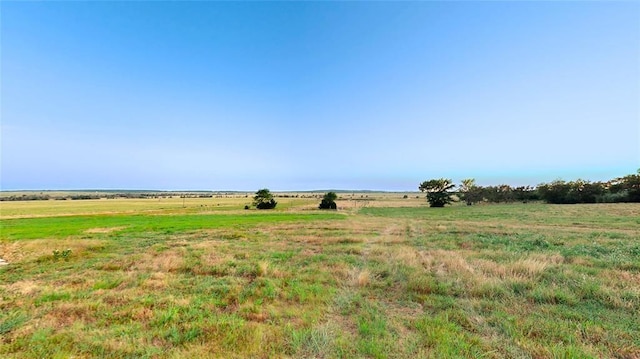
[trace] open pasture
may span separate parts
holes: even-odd
[[[416,199],[414,194],[341,194],[338,211],[316,211],[319,198],[278,198],[278,208],[272,211],[242,210],[251,198],[214,198],[1,202],[0,256],[10,264],[0,267],[0,358],[128,357],[273,358],[640,358],[640,206],[636,204],[561,205],[529,204],[427,207],[424,198]]]

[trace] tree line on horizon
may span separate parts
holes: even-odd
[[[469,205],[482,202],[493,203],[527,202],[540,200],[553,204],[602,203],[640,203],[640,169],[635,173],[603,182],[594,182],[580,179],[568,182],[560,179],[547,183],[542,183],[534,187],[530,186],[523,186],[515,187],[505,184],[494,186],[478,186],[473,178],[464,179],[458,187],[451,179],[440,178],[422,182],[418,188],[421,192],[426,192],[428,201],[431,207],[442,207],[455,201],[455,197]],[[173,197],[164,193],[121,193],[105,195],[101,194],[80,194],[67,196],[55,197],[42,193],[37,194],[33,193],[12,196],[0,197],[0,201],[59,200],[97,199],[104,198],[158,198]],[[294,197],[294,195],[274,195],[267,188],[257,191],[252,205],[259,209],[273,209],[278,204],[273,197]],[[335,202],[338,195],[334,192],[325,193],[319,209],[337,209]],[[179,197],[209,197],[213,194],[188,194],[182,193]],[[320,198],[318,194],[300,197]]]
[[[460,185],[456,186],[451,179],[440,178],[422,182],[418,188],[421,192],[426,192],[428,201],[431,207],[443,207],[447,204],[454,202],[454,194],[468,205],[483,202],[497,203],[520,202],[526,202],[540,200],[553,204],[604,203],[640,203],[640,169],[636,173],[603,182],[594,182],[580,179],[568,182],[560,179],[547,183],[541,183],[535,187],[527,186],[514,187],[504,184],[496,186],[480,186],[476,184],[475,179],[471,178],[462,180]],[[458,187],[457,191],[453,190]]]

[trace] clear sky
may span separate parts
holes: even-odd
[[[419,182],[434,178],[476,178],[479,184],[533,185],[559,178],[605,180],[635,172],[640,166],[640,1],[452,2],[88,2],[1,1],[1,189],[159,189],[254,190],[265,187],[275,190],[343,189],[417,190]]]

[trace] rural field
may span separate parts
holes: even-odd
[[[276,210],[243,210],[251,197],[21,201],[0,203],[0,257],[9,263],[0,267],[0,358],[528,358],[640,358],[640,204],[549,205],[540,203],[429,207],[423,195],[341,193],[338,211],[317,211],[319,198],[279,198]]]

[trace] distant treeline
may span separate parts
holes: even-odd
[[[0,201],[22,201],[45,200],[86,200],[105,199],[128,198],[136,198],[140,199],[155,198],[170,198],[173,196],[167,195],[163,195],[148,193],[126,193],[108,194],[104,193],[92,194],[76,194],[54,195],[44,193],[34,194],[24,194],[0,197]]]
[[[603,203],[640,202],[640,169],[637,174],[628,175],[604,182],[592,182],[580,179],[573,181],[556,180],[550,183],[543,183],[535,187],[526,186],[514,188],[508,185],[490,186],[485,187],[476,185],[474,179],[464,180],[458,195],[460,199],[470,204],[481,202],[490,202],[494,203],[507,202],[525,202],[539,200],[554,204]]]
[[[484,186],[473,185],[458,193],[459,198],[469,204],[473,204],[479,202],[502,203],[535,201],[541,199],[536,188],[528,186],[514,187],[504,184],[503,185],[482,187]]]
[[[512,187],[506,184],[495,186],[480,186],[475,184],[475,180],[471,179],[463,180],[457,192],[448,192],[448,194],[456,193],[460,199],[468,204],[483,202],[496,203],[543,201],[554,204],[599,203],[640,202],[640,168],[637,173],[604,182],[592,182],[580,179],[573,181],[556,180],[550,183],[542,183],[535,187],[529,186]],[[0,197],[0,201],[64,200],[85,200],[126,198],[135,199],[184,198],[237,198],[248,197],[248,194],[237,192],[144,192],[133,191],[126,192],[67,193],[54,195],[45,192],[20,194]],[[288,198],[321,198],[322,194],[306,192],[306,194],[276,193],[273,197]],[[360,198],[369,197],[361,194]]]
[[[208,193],[170,192],[137,192],[133,192],[113,193],[113,192],[79,193],[77,194],[69,193],[53,195],[45,192],[35,193],[26,193],[0,197],[0,201],[24,201],[47,200],[86,200],[109,199],[144,199],[179,198],[245,198],[249,196],[248,194],[234,193]],[[316,194],[312,193],[304,194],[275,194],[275,197],[286,198],[321,198],[323,194]]]
[[[605,182],[592,182],[581,180],[566,182],[561,180],[557,180],[548,184],[544,184],[538,185],[537,190],[540,197],[548,203],[563,204],[586,203],[599,203],[640,202],[640,169],[637,174],[621,177]]]
[[[118,192],[110,190],[108,191],[98,191],[94,192],[84,191],[54,192],[50,191],[21,193],[3,196],[0,196],[0,201],[24,201],[47,200],[86,200],[109,199],[150,199],[173,198],[248,198],[249,194],[242,192],[206,192],[202,191],[186,192],[161,191],[157,192],[128,191]],[[275,193],[274,196],[281,198],[322,198],[323,194],[319,193],[306,192],[301,194],[297,193]]]
[[[129,199],[148,199],[171,198],[175,197],[184,198],[214,198],[213,194],[174,193],[159,192],[155,193],[130,192],[118,193],[107,193],[99,192],[94,194],[83,193],[79,194],[70,194],[52,195],[45,193],[35,193],[15,195],[0,197],[0,201],[21,201],[44,200],[86,200],[109,199],[116,199],[120,198]],[[223,196],[215,196],[219,198]]]

